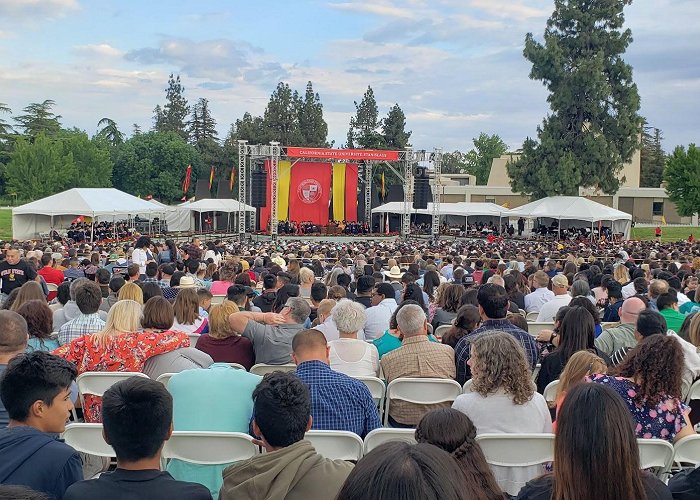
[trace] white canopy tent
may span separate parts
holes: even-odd
[[[492,203],[462,202],[452,203],[442,202],[440,205],[440,215],[450,215],[466,217],[477,216],[481,216],[504,217],[509,215],[510,211],[503,207]],[[372,209],[372,213],[387,213],[402,214],[404,210],[404,202],[401,201],[397,202],[390,202]],[[409,211],[413,214],[424,214],[431,215],[433,208],[432,202],[427,204],[427,209],[413,209],[409,204]]]
[[[191,222],[194,222],[194,213],[198,211],[199,215],[200,228],[202,228],[202,213],[207,212],[219,212],[228,214],[227,223],[227,228],[231,229],[231,213],[235,213],[234,224],[236,221],[236,217],[242,206],[246,213],[255,213],[256,209],[253,207],[244,203],[241,204],[238,200],[228,199],[220,199],[208,198],[190,202],[186,202],[177,206],[181,209],[188,210],[192,213]],[[215,227],[213,229],[217,230],[216,223],[216,218],[214,218]]]
[[[53,228],[61,228],[68,227],[73,219],[79,216],[87,216],[96,219],[110,221],[133,217],[137,215],[150,215],[158,212],[159,208],[152,203],[113,188],[74,188],[12,209],[12,216],[13,238],[21,240],[35,238]]]
[[[167,230],[170,232],[178,232],[189,231],[191,226],[190,220],[191,212],[176,206],[170,206],[162,203],[154,199],[148,201],[159,209],[158,216],[167,222]]]
[[[557,196],[538,200],[509,211],[509,217],[514,218],[521,217],[531,219],[541,219],[548,222],[559,221],[559,228],[582,226],[581,222],[588,223],[592,230],[594,225],[600,222],[604,225],[609,221],[613,233],[623,233],[625,238],[629,238],[632,219],[632,215],[583,197],[569,196]]]

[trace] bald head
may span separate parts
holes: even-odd
[[[15,312],[7,310],[0,310],[0,363],[5,364],[14,356],[26,350],[28,338],[28,329],[26,321],[22,316]]]
[[[619,312],[621,323],[636,324],[637,319],[640,312],[646,309],[646,306],[640,298],[634,297],[630,297],[623,302]]]
[[[659,279],[651,280],[648,291],[649,298],[656,299],[660,295],[668,292],[669,288],[669,285],[667,281]]]
[[[318,330],[314,329],[307,329],[299,332],[295,335],[292,341],[292,356],[294,361],[297,365],[307,361],[317,360],[329,364],[329,348],[324,334]]]

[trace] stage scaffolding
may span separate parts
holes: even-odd
[[[401,233],[404,238],[411,234],[411,213],[413,201],[413,191],[414,169],[421,162],[427,167],[432,187],[433,205],[431,231],[434,238],[438,236],[440,228],[440,213],[442,149],[436,149],[432,151],[408,149],[394,152],[398,154],[397,160],[388,161],[366,160],[343,157],[343,150],[338,150],[338,157],[314,156],[294,157],[294,163],[301,160],[316,160],[320,158],[330,161],[353,160],[358,162],[358,177],[364,184],[364,209],[365,219],[371,226],[371,203],[373,170],[379,165],[387,166],[402,181],[404,194]],[[278,163],[282,157],[287,158],[287,148],[274,141],[267,145],[250,145],[244,140],[238,140],[238,199],[247,202],[250,186],[251,170],[254,162],[261,159],[269,161],[271,215],[270,220],[270,234],[274,241],[278,235],[277,188]],[[241,240],[245,238],[247,216],[242,208],[238,218],[238,233]],[[307,148],[310,152],[319,148]],[[354,150],[360,153],[365,150]],[[392,163],[397,164],[398,169]]]

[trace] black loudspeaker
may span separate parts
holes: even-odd
[[[267,175],[265,171],[254,170],[251,174],[251,205],[256,208],[266,207],[267,203],[266,197],[267,181]]]
[[[427,209],[428,204],[430,197],[430,191],[428,175],[426,169],[423,167],[417,166],[414,171],[414,182],[413,203],[412,205],[414,209]]]

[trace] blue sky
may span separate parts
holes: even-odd
[[[344,141],[355,100],[360,100],[368,84],[373,87],[382,116],[397,102],[407,115],[407,128],[413,131],[411,141],[417,149],[469,150],[479,132],[498,133],[513,150],[528,136],[532,136],[547,111],[546,93],[540,82],[528,80],[530,66],[522,56],[523,38],[528,31],[540,38],[553,7],[553,0],[392,0],[200,1],[0,0],[0,99],[18,113],[27,103],[54,99],[65,126],[76,126],[93,134],[101,117],[111,117],[128,134],[133,123],[150,129],[154,105],[163,103],[168,73],[180,73],[190,103],[201,97],[208,98],[222,136],[245,111],[261,115],[274,86],[283,80],[302,92],[309,79],[320,94],[329,126],[329,137],[339,145]],[[635,39],[627,53],[642,100],[641,114],[664,133],[666,149],[698,141],[698,118],[700,114],[700,27],[695,21],[700,13],[698,0],[638,0],[626,9],[627,24]]]

